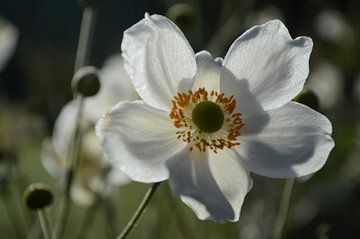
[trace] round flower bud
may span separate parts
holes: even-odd
[[[192,26],[194,26],[194,24],[197,20],[197,16],[195,11],[193,7],[192,6],[188,4],[178,3],[179,4],[175,4],[168,9],[166,13],[166,16],[171,20],[178,26],[183,30],[187,30],[188,29]]]
[[[80,94],[85,97],[88,97],[93,96],[97,94],[100,88],[100,83],[98,74],[96,68],[92,66],[84,66],[86,67],[81,67],[75,74],[72,81],[72,87],[73,91]]]
[[[53,195],[51,191],[50,190],[49,186],[43,183],[34,183],[30,185],[29,185],[25,191],[24,194],[24,201],[27,207],[32,210],[35,210],[44,208],[50,205],[53,201]]]
[[[298,102],[302,104],[306,105],[315,110],[319,110],[319,106],[320,106],[318,97],[317,96],[309,87],[305,86],[303,90],[294,98],[294,101]]]

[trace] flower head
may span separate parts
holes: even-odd
[[[163,16],[146,14],[144,19],[125,31],[122,46],[125,68],[142,100],[134,102],[122,102],[112,108],[97,124],[97,134],[100,139],[106,155],[112,165],[119,168],[133,180],[147,183],[162,181],[168,179],[173,193],[181,198],[196,214],[201,219],[207,219],[237,221],[244,198],[253,185],[249,172],[276,178],[286,178],[302,176],[315,172],[323,166],[334,144],[331,135],[331,125],[327,118],[305,106],[291,101],[302,89],[309,72],[308,62],[312,47],[312,40],[306,36],[292,39],[286,27],[278,20],[270,21],[263,25],[253,27],[247,31],[233,43],[224,59],[220,58],[213,59],[210,53],[203,51],[195,54],[182,33],[171,21]]]
[[[113,190],[112,186],[124,184],[128,182],[128,178],[120,171],[110,166],[105,159],[100,145],[94,131],[94,127],[95,123],[108,108],[122,100],[133,100],[139,98],[132,87],[129,79],[123,68],[123,62],[120,55],[116,55],[108,60],[99,72],[101,84],[101,88],[97,95],[93,97],[85,98],[84,103],[84,115],[81,124],[83,135],[83,146],[80,155],[80,161],[78,170],[76,174],[73,186],[71,190],[71,195],[74,201],[86,205],[93,203],[96,196],[96,194],[106,196]],[[66,166],[66,159],[71,141],[71,137],[75,126],[76,108],[75,102],[72,101],[65,106],[60,113],[55,123],[54,131],[52,139],[45,141],[43,149],[43,161],[45,166],[50,172],[56,176],[60,176],[64,173]]]

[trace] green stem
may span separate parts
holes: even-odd
[[[117,218],[114,210],[115,208],[113,203],[111,199],[109,198],[105,198],[103,203],[102,204],[103,208],[104,206],[104,211],[106,219],[105,222],[111,238],[115,238],[116,236]]]
[[[3,135],[2,139],[4,139],[11,154],[10,163],[10,172],[11,170],[10,184],[13,184],[14,186],[11,191],[12,195],[13,194],[16,201],[15,203],[19,212],[24,222],[26,232],[27,230],[28,232],[30,222],[29,215],[25,209],[24,205],[19,198],[21,198],[21,194],[20,190],[22,190],[22,186],[20,182],[20,176],[17,170],[17,166],[16,163],[17,161],[15,148],[13,142],[13,141],[10,136],[8,129],[5,124],[5,119],[4,112],[0,112],[0,124],[3,130],[4,135]]]
[[[83,104],[84,98],[79,94],[75,95],[75,100],[77,108],[76,117],[75,128],[72,137],[66,164],[67,168],[65,176],[65,182],[64,199],[60,205],[59,218],[57,226],[55,233],[59,238],[63,237],[65,226],[69,213],[71,205],[70,194],[72,183],[76,169],[79,163],[79,159],[81,144],[81,125],[83,110]],[[90,7],[85,7],[83,14],[78,45],[75,62],[74,70],[75,72],[81,67],[87,64],[89,59],[90,53],[90,49],[93,37],[93,32],[95,25],[97,15],[96,10]]]
[[[79,40],[78,45],[75,62],[75,66],[74,70],[75,72],[81,67],[87,64],[89,60],[90,53],[93,37],[93,33],[95,25],[96,20],[97,12],[94,8],[89,7],[85,7],[83,13],[82,23],[81,24]]]
[[[160,184],[160,181],[159,183],[155,183],[149,188],[141,202],[131,218],[123,230],[117,238],[118,239],[125,239],[129,234],[136,224],[146,207],[150,201],[156,190]]]
[[[279,208],[275,224],[273,236],[273,239],[281,239],[283,236],[284,231],[288,215],[289,208],[293,189],[295,181],[295,179],[287,179],[285,182],[283,190]]]
[[[50,239],[50,233],[48,224],[45,214],[44,209],[38,209],[37,212],[39,219],[42,231],[45,239]]]
[[[102,202],[103,201],[99,198],[97,198],[95,203],[89,208],[88,208],[84,219],[77,237],[75,238],[88,238],[88,234],[91,230],[90,229],[96,217],[99,207]]]
[[[19,230],[15,227],[16,223],[12,216],[9,216],[12,214],[9,211],[8,207],[5,204],[3,200],[3,198],[1,198],[0,201],[0,203],[3,209],[4,217],[10,224],[11,233],[12,233],[15,238],[22,238],[22,236]]]

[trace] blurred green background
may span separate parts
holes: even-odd
[[[314,238],[323,239],[360,238],[360,109],[360,2],[356,0],[255,1],[249,0],[195,0],[191,1],[153,0],[130,0],[122,1],[108,0],[100,7],[95,29],[90,64],[100,67],[106,58],[119,51],[123,31],[143,17],[144,12],[166,15],[176,22],[183,31],[195,50],[207,49],[215,56],[224,56],[230,44],[243,32],[251,26],[276,18],[284,22],[293,37],[304,35],[313,38],[314,46],[310,61],[310,73],[307,84],[319,99],[319,111],[326,115],[333,124],[333,134],[336,144],[324,168],[310,178],[296,180],[284,237],[293,239]],[[54,123],[63,105],[72,99],[72,92],[70,87],[82,13],[81,7],[77,1],[67,0],[58,1],[48,0],[0,0],[0,15],[14,25],[20,33],[15,51],[0,74],[0,108],[2,125],[0,132],[0,238],[42,238],[36,215],[24,207],[22,200],[22,192],[31,182],[46,182],[56,190],[56,181],[42,166],[40,156],[43,139],[51,135]],[[254,176],[254,186],[246,198],[239,222],[222,224],[209,221],[201,221],[177,198],[172,197],[167,183],[162,184],[130,238],[233,238],[250,239],[271,238],[284,181]],[[149,185],[130,183],[120,189],[111,201],[90,207],[73,204],[66,232],[66,238],[112,238],[120,232],[145,193]],[[81,235],[80,231],[86,231],[85,235]]]

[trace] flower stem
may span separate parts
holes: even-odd
[[[45,214],[44,209],[38,209],[37,212],[39,219],[42,231],[45,239],[50,239],[50,233],[48,223],[46,219],[46,218]]]
[[[80,225],[80,230],[77,237],[75,238],[89,238],[88,235],[89,234],[91,230],[89,229],[91,228],[98,213],[98,210],[100,206],[103,202],[101,198],[99,197],[98,197],[95,202],[87,211],[84,219],[81,226]]]
[[[117,238],[118,239],[125,239],[134,227],[142,214],[144,210],[150,201],[156,190],[160,184],[160,181],[159,183],[155,183],[149,188],[141,202],[131,218],[123,230]]]
[[[3,218],[10,223],[9,227],[10,227],[11,232],[15,238],[22,238],[22,233],[18,230],[17,229],[15,225],[17,225],[15,220],[14,219],[11,215],[12,215],[9,210],[9,208],[5,205],[3,197],[1,197],[0,200],[0,204],[2,208],[3,214],[5,215],[2,215]]]
[[[90,7],[85,7],[83,13],[82,23],[81,24],[79,40],[78,45],[75,62],[75,66],[74,70],[75,72],[81,67],[87,64],[89,60],[90,52],[90,48],[92,43],[93,37],[93,33],[95,25],[96,20],[97,12],[94,8]]]
[[[285,227],[289,209],[291,198],[292,193],[295,181],[295,179],[287,179],[284,185],[279,208],[275,224],[273,236],[273,239],[281,239],[283,236],[284,229]]]
[[[59,218],[57,227],[55,231],[55,235],[58,235],[59,239],[63,237],[65,226],[71,205],[70,194],[72,183],[76,169],[79,163],[79,157],[81,145],[81,123],[83,111],[83,101],[84,99],[82,95],[76,93],[75,97],[76,107],[76,117],[75,128],[72,137],[66,164],[67,166],[65,177],[65,182],[64,197],[62,202],[60,205]],[[97,13],[95,9],[88,6],[84,8],[81,26],[79,39],[75,62],[74,71],[75,72],[81,67],[87,64],[89,59],[90,51],[90,47],[92,42],[93,36],[93,32],[95,25],[96,17],[96,13]]]

